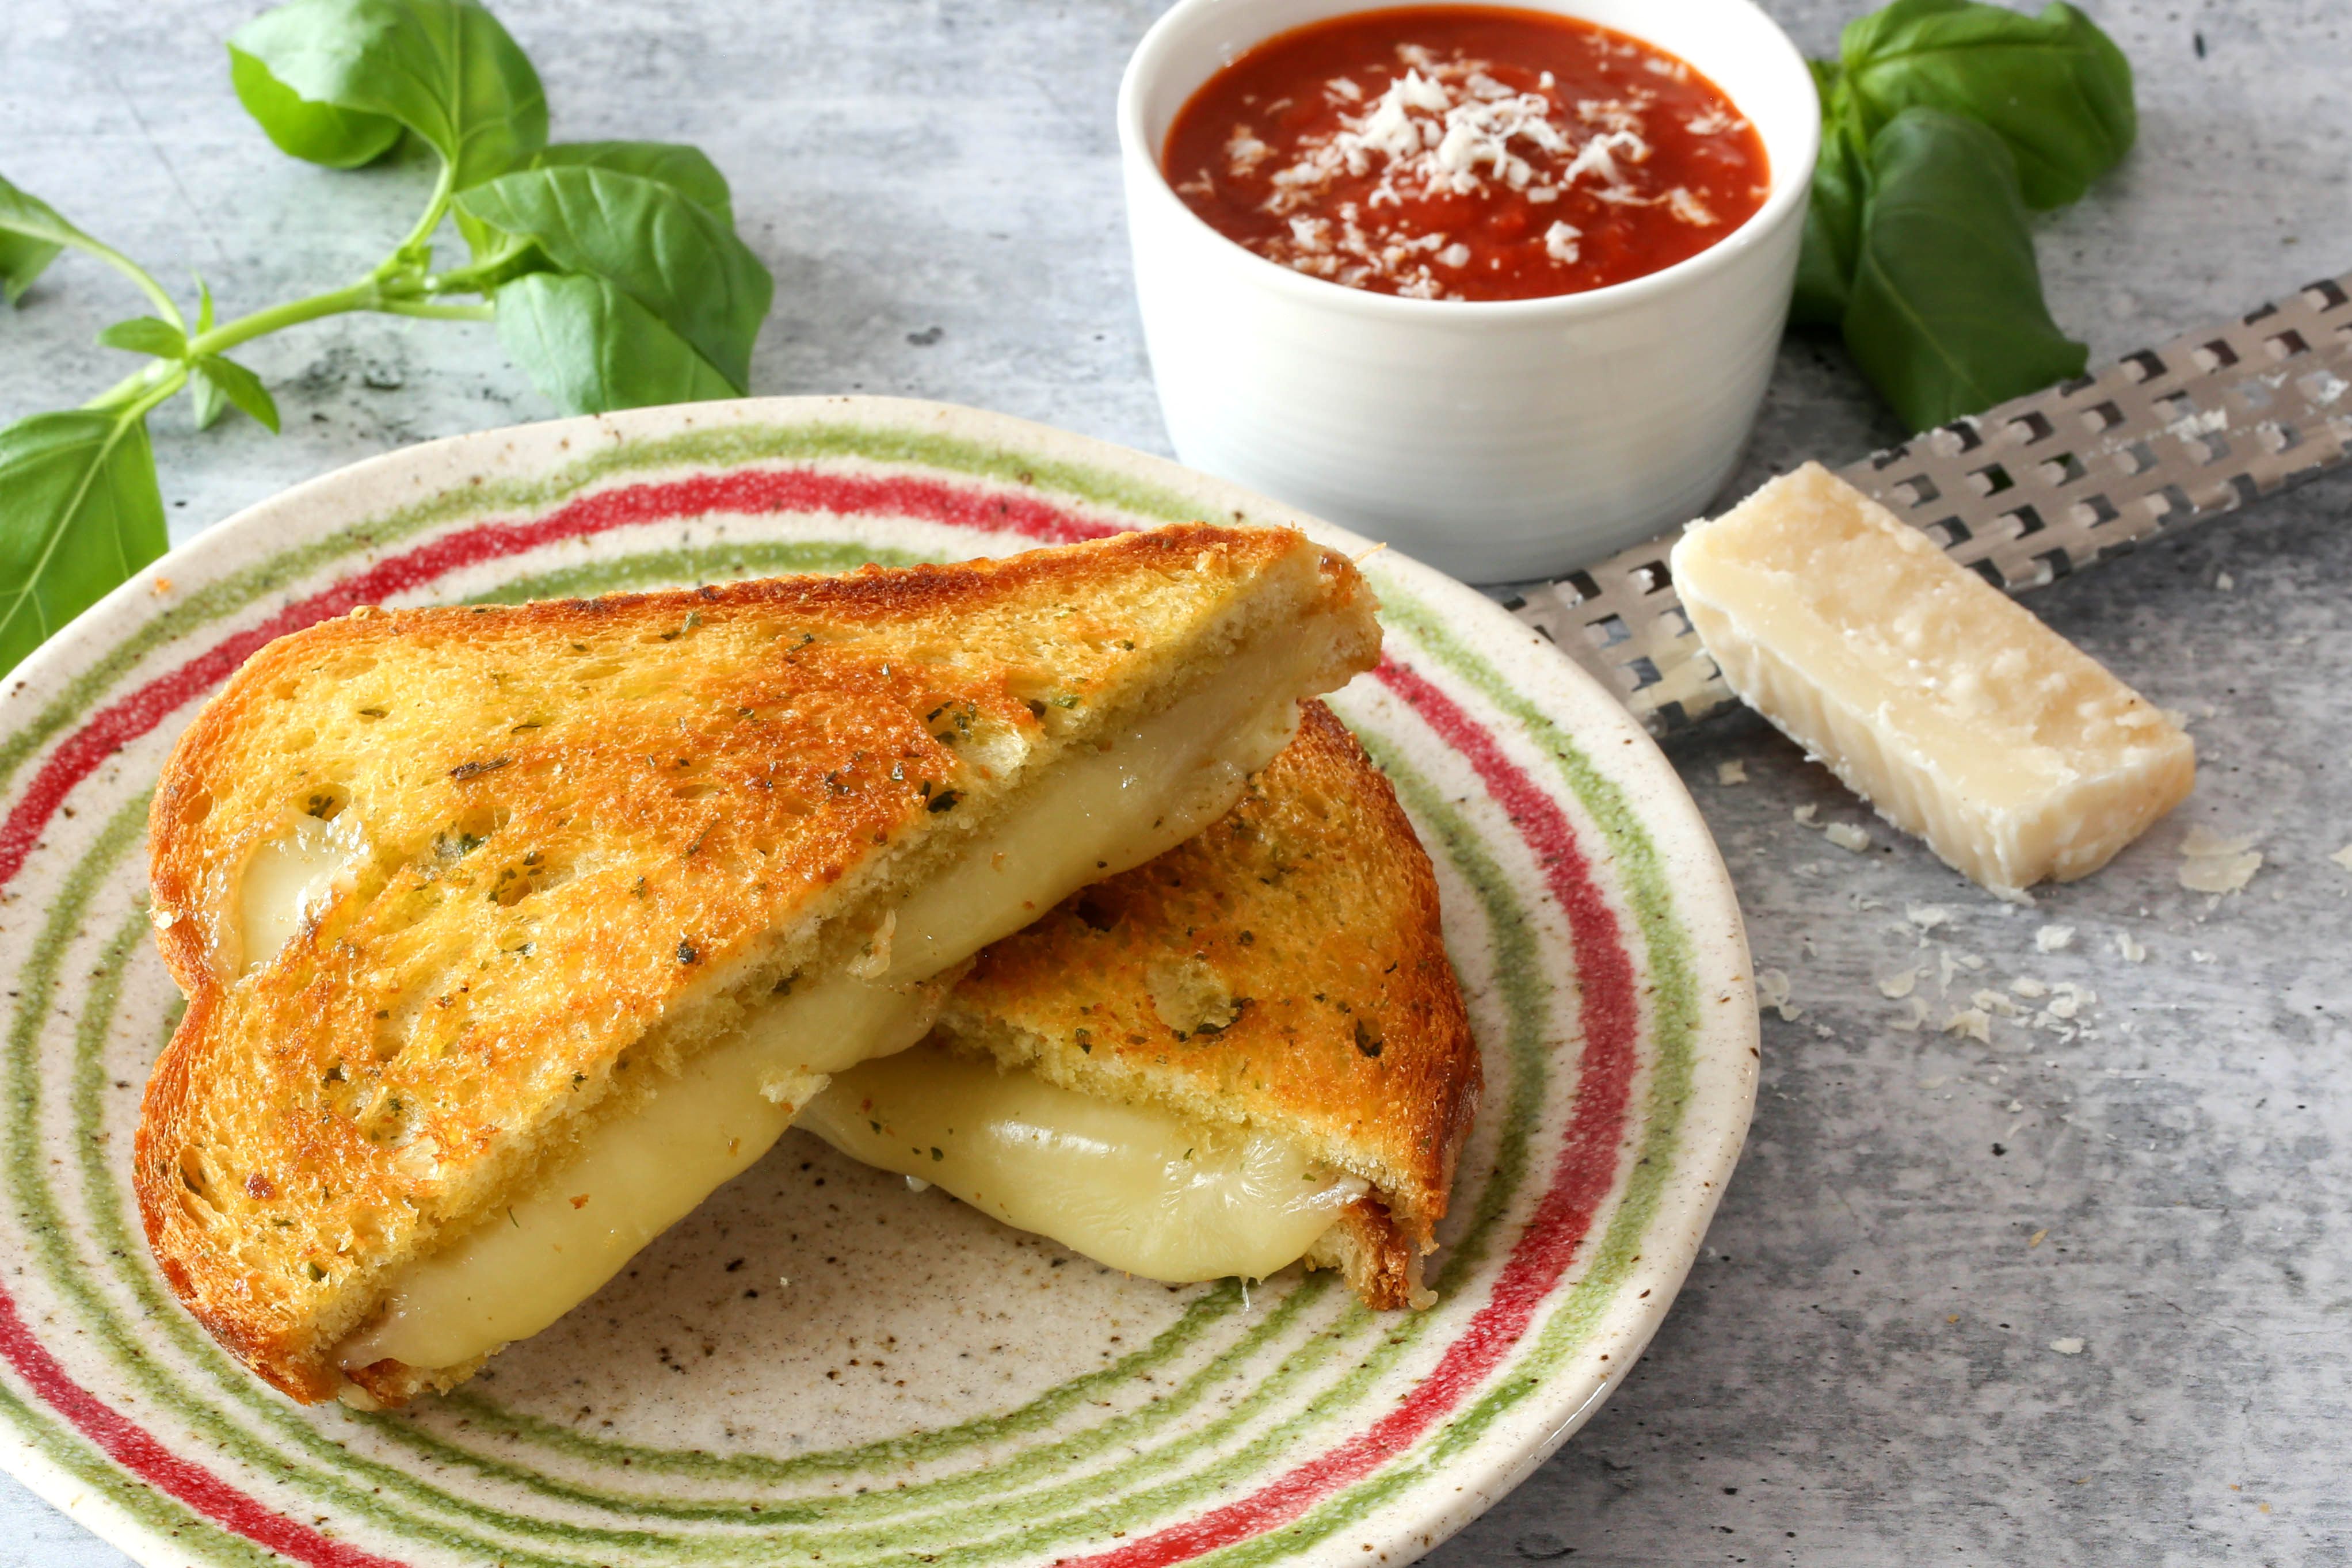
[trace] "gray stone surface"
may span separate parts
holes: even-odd
[[[1981,897],[1881,824],[1853,855],[1793,820],[1869,821],[1824,775],[1753,720],[1735,720],[1675,750],[1738,880],[1758,962],[1790,976],[1795,1019],[1767,1017],[1764,1081],[1748,1151],[1690,1284],[1649,1354],[1601,1415],[1527,1485],[1433,1557],[1438,1563],[2327,1563],[2352,1558],[2351,1404],[2352,875],[2324,857],[2352,841],[2351,475],[2343,475],[2041,594],[2035,608],[2163,704],[2192,714],[2205,765],[2195,800],[2100,875],[2018,912]],[[1109,107],[1120,62],[1156,7],[1143,3],[782,4],[773,0],[510,4],[499,8],[543,70],[560,137],[663,136],[701,142],[734,179],[743,231],[778,275],[780,303],[754,362],[760,392],[885,391],[972,402],[1165,451],[1129,294]],[[2105,358],[2352,264],[2352,188],[2344,154],[2352,38],[2336,0],[2095,5],[2139,68],[2143,140],[2126,170],[2041,232],[2053,308]],[[228,94],[218,41],[252,6],[13,0],[0,31],[0,170],[173,279],[200,269],[233,310],[312,290],[367,266],[425,185],[417,167],[330,175],[277,156]],[[282,439],[237,420],[200,436],[175,408],[158,420],[164,491],[181,538],[286,485],[396,444],[544,413],[483,327],[360,318],[295,330],[251,353],[288,414]],[[121,372],[89,337],[138,302],[95,266],[68,260],[0,329],[0,418],[76,402]],[[1898,434],[1832,351],[1789,348],[1745,479],[1811,454],[1843,460]],[[1988,1044],[1937,1030],[1972,992],[2021,978],[2089,987],[2074,1036],[1997,1018]],[[122,1560],[10,1483],[0,1482],[0,1561],[99,1568]],[[2215,901],[2178,885],[2179,844],[2191,823],[2254,837],[2266,861],[2244,892]],[[1829,47],[1846,4],[1769,0],[1809,50]],[[1924,965],[1925,1030],[1877,984]],[[2042,925],[2072,925],[2072,946],[2039,951]],[[1909,905],[1948,911],[1923,933]]]

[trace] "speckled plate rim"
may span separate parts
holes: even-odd
[[[1393,628],[1435,656],[1426,667],[1391,660],[1374,678],[1462,752],[1542,862],[1583,962],[1586,923],[1614,943],[1617,921],[1640,926],[1647,970],[1627,969],[1615,1007],[1628,1052],[1649,1049],[1669,1007],[1682,1038],[1671,1083],[1649,1070],[1646,1092],[1671,1113],[1636,1143],[1561,1150],[1537,1210],[1481,1287],[1491,1293],[1434,1368],[1399,1390],[1388,1414],[1313,1458],[1274,1465],[1242,1495],[1078,1560],[1134,1566],[1194,1561],[1402,1562],[1427,1551],[1502,1496],[1589,1418],[1637,1359],[1685,1278],[1743,1141],[1754,1094],[1758,1035],[1747,948],[1728,877],[1694,803],[1648,736],[1591,679],[1482,595],[1392,551],[1364,560]],[[896,477],[829,483],[881,485],[877,508],[912,503],[963,515],[962,525],[1050,543],[1134,521],[1200,516],[1294,525],[1351,554],[1370,542],[1177,465],[1002,415],[911,400],[805,397],[682,406],[494,430],[404,449],[323,476],[242,512],[134,577],[7,676],[0,704],[0,897],[39,909],[43,888],[16,884],[54,812],[115,750],[222,677],[290,616],[315,618],[466,566],[480,527],[429,534],[435,515],[464,518],[561,475],[554,514],[507,531],[605,527],[572,515],[647,485],[597,489],[604,479],[663,470],[674,517],[682,486],[704,485],[711,509],[806,503],[720,493],[730,480],[810,474],[844,454],[883,465]],[[142,1563],[189,1562],[173,1511],[292,1560],[356,1568],[396,1561],[288,1517],[76,1383],[70,1345],[47,1343],[0,1280],[0,1465]],[[404,580],[378,564],[272,616],[257,612],[252,573],[267,562],[300,562],[359,519],[389,517],[428,534]],[[151,679],[128,701],[97,706],[191,625],[241,624],[162,695]],[[1596,852],[1612,873],[1649,890],[1637,909],[1592,879]],[[1472,696],[1528,731],[1497,739],[1465,712]],[[961,489],[913,502],[927,465],[953,470]],[[1303,1525],[1353,1500],[1349,1528],[1308,1534]],[[1580,974],[1588,1027],[1602,985]],[[1575,1257],[1603,1213],[1605,1244]],[[1633,1212],[1632,1173],[1654,1162]]]

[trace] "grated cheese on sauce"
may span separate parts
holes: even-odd
[[[1501,298],[1573,291],[1654,270],[1720,238],[1752,214],[1767,188],[1761,145],[1748,122],[1702,77],[1640,42],[1571,19],[1427,8],[1335,18],[1262,44],[1202,89],[1170,133],[1168,161],[1177,192],[1223,232],[1271,260],[1339,284],[1420,298]],[[1257,91],[1218,92],[1224,77],[1244,78]],[[1217,115],[1214,141],[1187,122]],[[1570,63],[1537,70],[1528,55]]]

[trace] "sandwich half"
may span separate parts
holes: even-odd
[[[921,1044],[842,1072],[802,1113],[798,1123],[857,1159],[939,1186],[1008,1224],[1044,1234],[1111,1267],[1167,1282],[1265,1276],[1295,1261],[1339,1269],[1364,1302],[1380,1310],[1430,1303],[1421,1273],[1481,1091],[1481,1067],[1441,932],[1431,863],[1385,779],[1328,708],[1309,703],[1297,735],[1223,820],[1148,863],[1077,893],[1034,925],[984,949]]]
[[[523,606],[354,612],[262,649],[196,719],[168,762],[151,812],[152,921],[189,1008],[149,1082],[136,1147],[136,1187],[151,1247],[171,1288],[219,1343],[297,1400],[389,1404],[463,1380],[495,1349],[549,1324],[773,1142],[829,1074],[919,1040],[970,956],[1090,882],[1150,860],[1223,814],[1296,728],[1298,699],[1339,685],[1378,656],[1373,599],[1352,567],[1290,531],[1187,525],[999,559]]]

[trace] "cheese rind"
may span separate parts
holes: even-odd
[[[1721,518],[1692,525],[1672,552],[1672,576],[1696,631],[1738,695],[1821,759],[1890,821],[1923,838],[1947,862],[1995,894],[2015,899],[2042,879],[2074,880],[2095,871],[2187,796],[2194,784],[2194,747],[2185,733],[2110,673],[1873,500],[1811,463],[1769,484]]]

